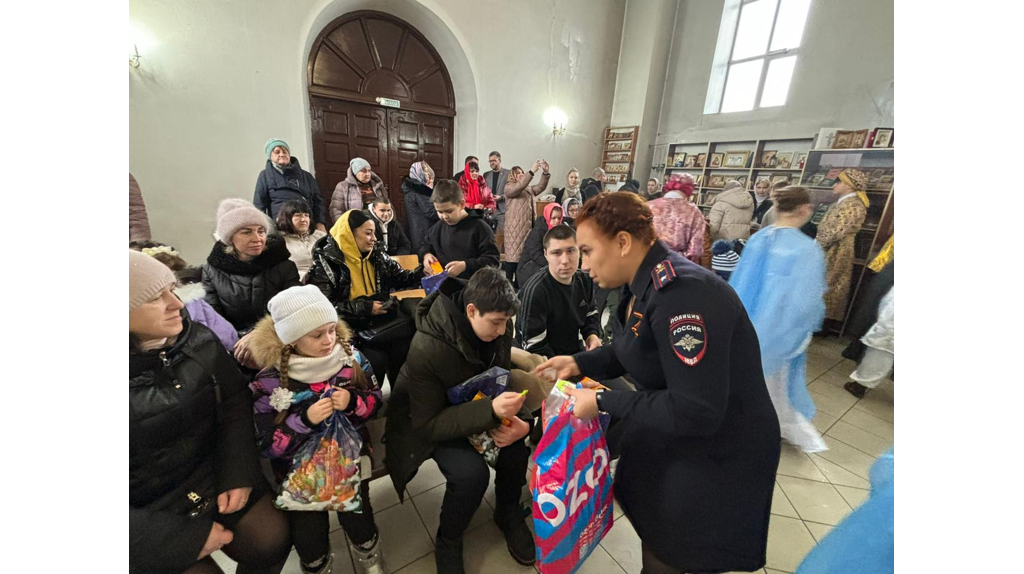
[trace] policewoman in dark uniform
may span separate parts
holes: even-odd
[[[629,374],[638,386],[637,392],[574,390],[576,416],[587,419],[603,411],[622,421],[621,454],[613,489],[642,542],[644,573],[749,571],[764,567],[771,502],[780,449],[779,423],[763,378],[759,346],[754,328],[734,291],[713,273],[687,260],[656,239],[650,210],[636,194],[605,193],[585,204],[576,221],[583,267],[601,288],[623,288],[611,345],[588,352],[554,358],[536,368],[538,374],[553,367],[563,379],[583,374],[597,381]]]

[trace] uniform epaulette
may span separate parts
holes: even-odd
[[[668,259],[656,264],[651,273],[654,284],[655,290],[660,290],[674,280],[676,276],[676,273],[672,264]]]

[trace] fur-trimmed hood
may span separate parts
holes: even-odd
[[[183,304],[187,304],[197,300],[205,298],[206,292],[202,282],[184,285],[177,287],[173,290]]]
[[[253,359],[261,369],[269,367],[277,367],[281,357],[282,351],[285,345],[279,338],[274,327],[273,317],[267,315],[257,323],[252,331],[249,346]],[[339,319],[337,323],[337,342],[351,345],[352,331],[344,320]]]

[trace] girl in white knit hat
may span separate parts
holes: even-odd
[[[270,460],[279,484],[293,467],[293,458],[302,445],[311,438],[336,411],[342,412],[362,436],[364,455],[369,453],[369,435],[364,426],[381,408],[382,395],[369,363],[350,343],[351,333],[347,325],[339,319],[334,307],[316,286],[289,287],[269,301],[270,316],[260,321],[252,332],[250,347],[255,362],[263,368],[252,384],[256,427],[260,451]],[[289,511],[293,542],[305,572],[329,573],[333,560],[329,537],[329,518],[326,511]],[[362,512],[338,512],[339,521],[351,542],[351,551],[362,573],[384,573],[385,569],[369,497],[368,480],[361,481]],[[333,388],[334,392],[327,398],[324,392]]]

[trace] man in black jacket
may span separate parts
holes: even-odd
[[[603,191],[604,184],[607,179],[607,174],[602,168],[598,167],[593,170],[591,178],[584,179],[581,183],[581,192],[583,196],[583,204]]]
[[[279,139],[270,139],[265,145],[265,152],[268,158],[265,168],[258,177],[254,193],[253,202],[256,208],[270,216],[274,220],[280,207],[288,200],[303,200],[310,206],[312,219],[317,229],[327,232],[323,204],[323,199],[315,179],[312,174],[302,169],[297,158],[292,157],[287,143]]]
[[[372,202],[369,211],[376,224],[376,238],[379,245],[390,256],[413,254],[411,243],[399,224],[395,221],[393,208],[389,198],[382,196],[378,196]]]
[[[514,289],[498,268],[483,268],[468,283],[450,278],[419,304],[416,313],[417,332],[390,399],[386,433],[387,441],[386,466],[400,498],[404,497],[406,486],[425,459],[433,457],[447,482],[435,543],[436,570],[443,574],[463,573],[463,536],[488,487],[490,476],[484,457],[467,440],[468,436],[488,431],[500,449],[495,465],[495,521],[505,536],[509,552],[518,563],[531,566],[535,560],[535,543],[519,507],[530,452],[524,441],[533,420],[524,406],[525,396],[512,392],[454,405],[448,402],[447,390],[493,367],[511,370],[511,320],[518,306]]]

